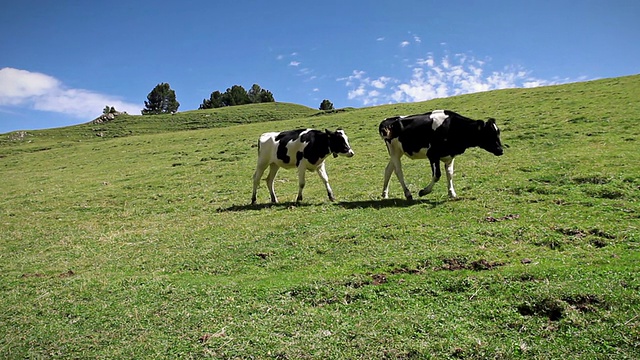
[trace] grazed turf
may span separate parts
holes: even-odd
[[[0,355],[6,358],[363,358],[584,358],[631,359],[640,356],[638,263],[640,177],[639,124],[640,75],[544,88],[503,90],[411,104],[398,104],[323,114],[294,115],[278,120],[177,132],[172,123],[138,117],[112,125],[122,137],[84,135],[92,125],[39,132],[12,139],[12,132],[0,146],[0,332]],[[455,181],[460,200],[449,201],[444,183],[437,184],[432,195],[410,202],[405,201],[394,175],[389,200],[380,200],[383,171],[389,157],[376,131],[379,121],[388,116],[423,112],[444,107],[474,118],[496,117],[508,149],[501,158],[474,148],[457,159]],[[317,175],[309,174],[303,204],[292,203],[297,193],[296,172],[280,170],[275,186],[282,204],[270,206],[265,185],[260,188],[257,206],[249,205],[257,138],[261,132],[300,127],[345,128],[357,156],[327,160],[327,170],[337,201],[331,204]],[[415,192],[428,182],[427,162],[403,161],[408,186]]]

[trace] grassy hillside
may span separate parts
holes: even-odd
[[[64,141],[65,128],[35,136],[33,142],[14,140],[0,144],[0,328],[0,358],[245,358],[312,359],[529,358],[633,359],[640,357],[640,232],[638,228],[640,213],[640,103],[640,75],[543,88],[502,90],[411,104],[393,104],[313,117],[317,110],[280,120],[189,131],[165,132],[169,127],[138,124],[128,137],[79,137],[81,127],[68,130],[74,140]],[[432,194],[415,201],[405,201],[395,175],[391,180],[390,200],[380,200],[383,172],[389,156],[376,131],[381,118],[445,107],[475,118],[496,117],[508,149],[501,158],[475,148],[457,158],[455,180],[459,201],[448,200],[445,182],[437,184]],[[249,206],[256,152],[255,144],[260,132],[302,127],[345,128],[357,156],[327,160],[327,172],[338,201],[330,203],[316,174],[308,174],[304,203],[294,204],[297,185],[295,171],[280,170],[275,187],[282,204],[269,206],[266,186],[260,187],[257,206]],[[403,160],[407,185],[415,192],[429,181],[427,162]],[[111,124],[124,133],[131,123]]]
[[[13,151],[37,151],[63,146],[69,146],[78,141],[89,141],[98,138],[106,139],[181,131],[223,127],[250,123],[292,119],[324,114],[324,112],[295,104],[275,103],[263,103],[213,109],[187,111],[174,114],[165,114],[149,116],[133,115],[120,115],[112,121],[97,124],[91,123],[43,130],[25,131],[17,131],[0,135],[0,155]]]

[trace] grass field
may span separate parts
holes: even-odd
[[[417,359],[428,358],[497,359],[640,359],[640,101],[640,75],[542,88],[502,90],[409,104],[397,104],[327,113],[287,103],[186,112],[164,117],[121,116],[111,123],[0,135],[0,310],[0,358],[26,358]],[[450,109],[473,118],[496,117],[508,149],[501,158],[474,148],[457,158],[455,182],[459,200],[448,200],[445,180],[437,184],[430,196],[406,202],[394,174],[388,200],[379,199],[388,155],[376,129],[384,117],[424,112],[439,108]],[[294,171],[280,170],[275,189],[282,203],[271,206],[265,184],[258,190],[258,206],[249,206],[259,133],[300,127],[345,128],[356,156],[327,160],[327,170],[337,201],[329,202],[319,177],[308,174],[304,203],[294,204],[298,181]],[[414,192],[426,185],[430,176],[427,161],[402,160],[407,183]]]

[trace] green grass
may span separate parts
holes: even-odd
[[[28,132],[30,137],[3,141],[0,147],[0,327],[0,358],[261,358],[294,359],[531,358],[632,359],[640,357],[639,203],[640,195],[640,103],[640,75],[543,88],[503,90],[409,104],[396,104],[324,114],[289,111],[281,119],[250,115],[256,109],[237,107],[235,118],[272,120],[238,124],[229,119],[214,129],[205,121],[191,128],[167,118],[135,117],[106,125],[108,136],[96,137],[92,125]],[[502,158],[474,148],[457,158],[455,181],[459,201],[448,200],[445,182],[437,183],[432,194],[413,202],[405,201],[395,175],[391,181],[389,200],[380,200],[383,172],[389,157],[377,133],[378,122],[387,116],[424,112],[438,108],[451,109],[474,118],[496,117],[508,149]],[[265,184],[258,191],[259,206],[249,206],[258,135],[264,132],[298,127],[345,128],[357,156],[327,160],[327,170],[337,201],[331,204],[317,175],[309,173],[303,204],[294,204],[297,186],[295,171],[280,170],[275,187],[282,204],[271,206]],[[406,181],[414,193],[429,181],[427,162],[403,160]],[[209,112],[184,112],[193,122]]]
[[[312,109],[301,105],[286,103],[273,102],[204,110],[187,111],[174,114],[165,114],[145,116],[123,114],[108,122],[96,124],[92,122],[74,126],[32,131],[17,131],[0,135],[0,157],[11,151],[29,151],[33,152],[47,150],[54,148],[70,146],[78,142],[94,140],[98,138],[106,139],[182,131],[233,126],[234,125],[290,119],[328,114],[326,112]]]

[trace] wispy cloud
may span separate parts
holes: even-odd
[[[348,89],[347,96],[349,100],[356,100],[367,106],[400,102],[414,102],[477,92],[508,88],[525,87],[533,87],[557,84],[571,81],[567,79],[546,80],[534,78],[529,71],[515,66],[510,66],[497,71],[487,70],[492,60],[479,60],[472,56],[465,54],[447,55],[437,59],[430,53],[427,57],[417,59],[409,65],[411,71],[409,77],[404,79],[388,76],[371,77],[363,70],[354,70],[350,76],[336,79],[340,82],[344,82]]]
[[[350,100],[358,100],[362,101],[364,105],[375,105],[377,100],[379,98],[384,96],[382,90],[387,88],[389,84],[397,82],[398,81],[390,77],[382,76],[377,78],[373,78],[366,76],[366,72],[357,70],[354,70],[350,76],[337,79],[338,81],[345,82],[346,86],[352,89],[348,91],[347,98]]]
[[[301,62],[295,61],[291,61],[289,64],[289,66],[297,67],[298,66],[302,63]]]
[[[6,106],[14,108],[26,108],[69,115],[81,119],[88,119],[98,116],[106,105],[113,106],[118,110],[136,114],[142,109],[141,105],[126,102],[117,97],[103,94],[88,90],[68,88],[59,80],[49,75],[6,67],[0,70],[0,106]]]
[[[406,47],[410,45],[410,42],[408,41],[403,41],[400,43],[400,47]]]

